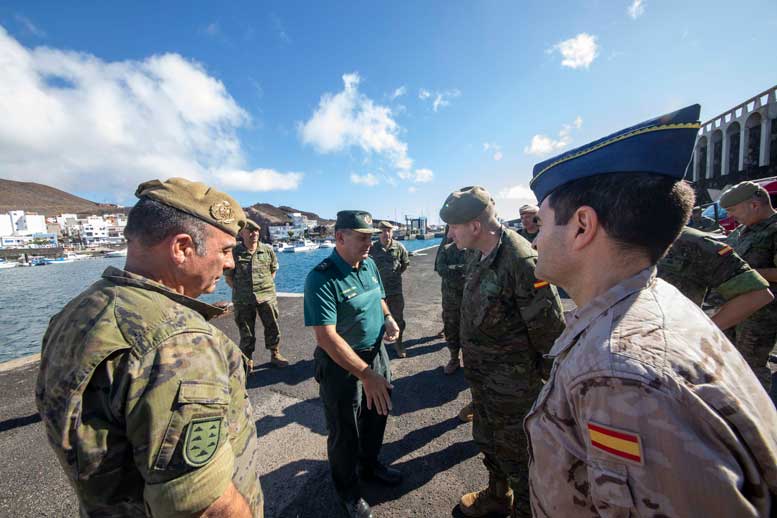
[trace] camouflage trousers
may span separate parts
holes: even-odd
[[[399,326],[400,332],[399,337],[396,342],[400,346],[402,343],[403,335],[406,325],[404,318],[404,306],[405,304],[403,294],[399,293],[400,294],[386,295],[385,301],[392,316]]]
[[[443,280],[441,288],[442,296],[442,313],[444,329],[444,333],[447,343],[447,345],[451,352],[455,353],[460,350],[460,340],[459,329],[461,316],[460,315],[463,286]]]
[[[771,304],[759,311],[735,327],[735,342],[737,348],[746,360],[766,390],[770,391],[771,373],[767,365],[768,360],[777,353],[777,311]]]
[[[269,350],[277,349],[280,341],[279,314],[277,298],[259,303],[234,303],[235,319],[240,335],[239,348],[250,360],[255,349],[256,339],[255,325],[257,312],[261,320],[264,330],[264,336],[265,348]]]
[[[507,480],[514,494],[514,516],[531,516],[529,497],[528,472],[528,443],[523,428],[523,419],[529,411],[542,386],[541,373],[538,367],[541,357],[533,351],[503,352],[495,349],[485,352],[480,348],[462,342],[465,377],[471,388],[473,404],[473,438],[484,456],[483,461],[491,476],[497,479]]]

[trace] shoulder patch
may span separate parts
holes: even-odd
[[[533,285],[534,289],[539,289],[548,286],[550,283],[548,281],[542,280],[537,280]]]
[[[213,417],[193,418],[189,424],[186,435],[183,451],[183,456],[186,463],[193,467],[200,467],[208,463],[214,455],[218,447],[221,433],[222,417],[218,416]]]
[[[716,252],[720,256],[725,256],[730,254],[733,252],[733,248],[731,246],[725,245],[725,246]]]
[[[333,263],[329,258],[325,259],[314,268],[314,270],[319,271],[324,271],[331,267]]]
[[[634,433],[591,422],[586,423],[591,447],[595,449],[616,457],[622,460],[626,460],[640,465],[644,465],[640,436]]]

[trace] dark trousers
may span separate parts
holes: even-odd
[[[360,493],[356,471],[358,463],[368,469],[375,465],[382,446],[387,416],[381,416],[375,408],[368,410],[362,384],[357,378],[335,363],[319,346],[314,352],[315,378],[320,384],[320,394],[324,407],[328,432],[327,449],[329,464],[336,492],[343,500],[350,501],[360,497]],[[356,352],[376,372],[391,382],[388,355],[380,340],[371,352]]]

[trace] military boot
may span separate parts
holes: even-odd
[[[459,350],[454,350],[456,351],[451,350],[451,357],[449,361],[444,368],[444,374],[449,375],[453,374],[459,369],[460,365]]]
[[[461,497],[459,506],[462,514],[468,517],[483,517],[492,513],[504,516],[510,515],[512,511],[513,501],[513,493],[508,484],[507,479],[496,479],[493,475],[489,475],[489,484],[487,488],[477,492],[467,493]]]
[[[462,408],[458,415],[459,420],[463,422],[469,422],[473,421],[474,415],[473,407],[473,403],[471,402]]]
[[[278,367],[284,367],[288,366],[289,362],[279,351],[279,349],[271,349],[271,365]]]

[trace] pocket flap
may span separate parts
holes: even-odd
[[[229,390],[225,385],[213,382],[193,381],[181,381],[177,401],[180,404],[188,404],[192,403],[207,404],[218,404],[225,405],[229,404]]]
[[[623,516],[630,516],[628,511],[634,507],[632,495],[628,483],[628,477],[626,467],[618,465],[606,465],[602,463],[590,464],[587,467],[592,501],[597,508],[602,509],[615,507],[627,510]],[[615,513],[611,516],[621,516]]]

